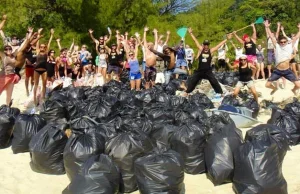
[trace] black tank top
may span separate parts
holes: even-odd
[[[202,50],[202,51],[199,58],[199,65],[198,70],[211,70],[211,64],[212,58],[211,54],[210,49],[206,51]]]
[[[252,72],[251,68],[249,68],[248,62],[247,65],[245,68],[240,67],[243,65],[239,64],[239,80],[243,82],[247,82],[252,80],[251,75],[252,77]]]
[[[256,56],[256,45],[250,38],[250,42],[246,43],[247,42],[244,42],[245,54],[248,55],[252,55]]]
[[[32,49],[32,47],[29,51],[25,52],[25,58],[32,63],[31,64],[31,65],[26,63],[26,67],[35,67],[33,65],[36,61],[36,55],[35,57]]]
[[[117,66],[118,64],[118,56],[116,52],[112,52],[108,55],[110,56],[108,57],[110,65],[114,65]]]
[[[35,69],[46,69],[47,67],[47,54],[38,54],[36,58],[36,65]]]

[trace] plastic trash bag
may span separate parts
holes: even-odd
[[[208,138],[204,151],[205,157],[205,161],[207,172],[207,176],[212,182],[216,186],[225,183],[232,182],[233,177],[234,165],[234,161],[233,154],[235,150],[239,148],[239,147],[243,142],[242,131],[236,128],[234,124],[229,124],[220,129],[216,131]]]
[[[167,124],[161,128],[153,130],[151,134],[150,135],[151,139],[156,142],[156,146],[159,148],[170,148],[170,144],[169,143],[170,139],[174,133],[178,128],[178,127],[173,125]]]
[[[105,148],[105,140],[103,136],[101,134],[97,133],[96,129],[93,129],[89,128],[82,132],[73,132],[66,145],[63,152],[64,164],[65,168],[68,178],[72,181],[75,176],[79,173],[80,169],[80,168],[83,164],[89,157],[103,153]]]
[[[47,123],[51,122],[55,122],[57,121],[59,122],[68,120],[67,119],[67,115],[68,115],[66,110],[64,106],[61,102],[48,100],[42,104],[41,112],[40,110],[40,116],[42,116],[47,122]]]
[[[66,125],[57,123],[48,124],[34,136],[32,138],[29,144],[29,148],[31,159],[30,165],[32,170],[39,173],[59,175],[61,174],[65,174],[65,170],[63,162],[63,154],[64,148],[68,140],[66,135],[63,130],[66,129]]]
[[[82,132],[86,130],[87,129],[94,128],[99,124],[96,121],[87,116],[82,116],[82,117],[72,120],[69,122],[70,126],[70,129],[74,131],[80,131]]]
[[[139,188],[139,192],[142,194],[156,193],[175,194],[179,194],[184,193],[184,174],[183,165],[184,167],[183,161],[180,155],[176,152],[172,150],[166,151],[157,151],[149,154],[136,160],[134,166],[136,178],[137,183]]]
[[[199,174],[205,172],[204,149],[206,142],[206,131],[205,126],[198,122],[194,121],[179,127],[178,128],[171,137],[170,140],[171,149],[179,153],[182,157],[184,161],[184,171],[189,174]]]
[[[145,133],[139,131],[135,131],[126,131],[118,133],[115,137],[113,137],[106,142],[106,146],[105,153],[111,157],[113,161],[118,167],[122,175],[122,182],[120,186],[120,192],[123,193],[133,192],[133,191],[137,190],[137,185],[135,176],[134,171],[134,161],[138,158],[143,156],[152,150],[152,145],[151,140],[147,137]]]
[[[239,79],[236,75],[236,73],[234,72],[225,72],[223,75],[221,83],[225,85],[227,85],[233,87],[236,85]]]
[[[270,120],[266,123],[275,125],[285,130],[290,134],[291,138],[291,144],[293,145],[297,145],[300,141],[300,124],[297,118],[295,117],[283,110],[278,108],[273,108],[272,110],[272,114]]]
[[[212,134],[216,131],[218,131],[224,127],[225,126],[229,124],[234,124],[234,122],[230,117],[228,113],[222,112],[217,113],[219,114],[214,114],[209,117],[205,120],[205,124],[208,128],[208,134]]]
[[[39,132],[46,124],[46,120],[41,117],[40,115],[36,115],[20,114],[17,118],[15,124],[13,132],[12,147],[11,147],[14,154],[26,152],[29,152],[29,145],[31,138]]]
[[[224,97],[221,104],[224,105],[239,106],[240,104],[238,100],[239,99],[237,99],[232,95],[228,95]]]
[[[75,176],[75,177],[65,190],[61,193],[64,194],[119,194],[119,186],[121,177],[118,169],[107,155],[101,154],[99,155],[91,156],[82,166],[80,174]]]
[[[12,107],[10,107],[6,105],[1,105],[0,108],[0,114],[3,113],[8,113],[14,117],[16,119],[17,117],[20,113],[20,109]]]
[[[253,139],[247,142],[239,147],[234,154],[234,163],[235,165],[233,181],[233,189],[235,193],[244,194],[254,193],[265,194],[287,194],[287,183],[283,176],[282,171],[282,162],[283,158],[278,153],[287,151],[287,149],[281,146],[281,143],[279,142],[269,134],[265,133],[264,138],[257,139]]]
[[[6,148],[9,144],[13,132],[13,128],[15,123],[15,119],[13,115],[7,112],[3,112],[1,113],[0,114],[0,148]]]
[[[212,102],[205,94],[201,93],[197,93],[195,94],[191,96],[190,95],[188,100],[190,103],[199,107],[203,107],[205,109],[209,109],[214,108],[214,106]]]
[[[244,102],[242,106],[243,106],[253,111],[252,113],[252,117],[255,118],[257,117],[260,109],[259,106],[258,102],[253,98],[250,98],[252,99],[248,99],[245,103]]]
[[[286,104],[285,108],[283,109],[290,114],[295,116],[298,120],[299,122],[300,120],[300,103],[299,103],[297,98],[294,98],[294,101],[292,103]]]

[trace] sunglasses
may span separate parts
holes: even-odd
[[[5,48],[4,51],[6,51],[10,50],[11,52],[12,48]]]
[[[280,44],[284,44],[288,41],[280,41]]]
[[[46,48],[46,46],[40,46],[40,48]]]
[[[246,61],[248,59],[240,59],[240,61]]]
[[[98,39],[103,41],[105,39]]]
[[[129,56],[133,56],[133,54],[129,54]]]
[[[84,46],[84,47],[81,48],[88,48]]]

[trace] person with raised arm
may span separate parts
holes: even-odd
[[[110,29],[108,30],[109,34],[109,36],[105,35],[106,36],[101,36],[100,35],[99,40],[95,39],[93,35],[93,32],[95,32],[91,29],[89,29],[89,34],[91,38],[95,44],[98,43],[98,50],[100,50],[102,48],[106,49],[105,48],[105,44],[107,44],[111,39],[111,37],[112,33]]]
[[[13,53],[17,52],[17,50],[20,46],[20,41],[16,35],[12,35],[11,37],[6,37],[2,29],[3,29],[4,26],[6,22],[7,18],[7,17],[8,16],[4,15],[2,16],[2,20],[0,24],[0,35],[2,38],[4,45],[8,45],[12,47],[13,51]]]
[[[11,52],[14,51],[10,45],[5,45],[4,48],[4,52],[0,52],[0,59],[2,62],[2,67],[0,70],[0,96],[5,89],[6,92],[6,105],[11,106],[12,102],[12,99],[11,99],[14,87],[14,84],[18,83],[21,78],[19,72],[23,66],[25,62],[25,55],[26,49],[30,43],[32,36],[33,29],[29,27],[28,30],[25,40],[21,45],[17,52],[15,53]]]
[[[258,65],[260,70],[256,72],[256,79],[258,79],[260,75],[260,72],[264,81],[265,80],[264,65],[264,52],[265,48],[262,48],[262,46],[260,43],[257,47],[256,54],[257,52],[256,56],[257,54],[257,65]]]
[[[111,78],[112,71],[116,77],[116,80],[119,81],[120,65],[118,57],[119,53],[119,48],[114,42],[111,46],[111,48],[108,47],[104,41],[104,45],[106,50],[108,54],[108,60],[109,62],[107,72],[108,80],[106,81],[110,81],[112,77]]]
[[[196,38],[193,33],[192,27],[187,30],[194,41],[198,49],[198,53],[196,58],[199,58],[199,65],[197,70],[195,70],[194,74],[190,76],[188,80],[187,81],[187,88],[185,92],[187,92],[182,96],[186,96],[194,90],[199,81],[203,79],[207,79],[210,83],[214,90],[216,94],[223,94],[223,91],[219,83],[215,77],[212,71],[211,63],[212,59],[212,54],[217,51],[220,47],[226,43],[228,39],[231,39],[231,34],[228,34],[226,39],[222,41],[216,46],[212,48],[209,47],[210,43],[208,40],[204,40],[203,44],[201,45]]]
[[[273,82],[278,80],[279,78],[283,77],[294,83],[294,87],[291,91],[296,95],[297,90],[300,88],[300,82],[290,68],[290,61],[293,57],[293,48],[296,42],[297,38],[299,38],[300,36],[300,24],[299,22],[297,26],[298,28],[298,32],[294,39],[290,41],[285,37],[281,35],[278,39],[278,42],[272,33],[270,29],[270,25],[269,21],[265,21],[264,23],[266,30],[267,34],[271,39],[275,47],[275,57],[276,63],[275,68],[268,80],[266,84],[266,87],[272,89],[271,94],[271,95],[275,93],[276,92],[278,88],[277,87],[273,85]]]
[[[164,36],[165,35],[161,35],[158,37],[157,44],[157,51],[161,53],[163,53],[163,46],[168,44],[170,36],[170,31],[167,31],[166,34],[167,34],[166,39],[165,41],[162,40]],[[162,58],[158,56],[157,55],[156,64],[156,69],[157,73],[163,73],[165,69],[164,62]]]
[[[155,69],[156,61],[156,55],[149,49],[157,50],[158,45],[157,44],[157,31],[155,28],[153,31],[155,35],[155,44],[154,44],[151,42],[147,42],[146,35],[147,37],[147,31],[149,31],[149,28],[145,26],[144,31],[143,41],[144,43],[145,59],[146,65],[144,74],[144,78],[146,82],[145,88],[148,89],[153,86],[155,85],[156,75],[156,67]]]
[[[100,50],[98,50],[99,46],[98,44],[100,43],[96,43],[96,48],[95,48],[97,53],[96,64],[97,68],[96,69],[97,73],[102,75],[104,80],[104,83],[106,83],[106,79],[107,65],[108,67],[107,63],[108,57],[107,53],[106,53],[104,48],[100,48]]]
[[[275,64],[275,46],[273,45],[271,37],[269,36],[267,32],[266,31],[267,37],[267,61],[268,77],[272,76],[271,75],[271,72],[272,66],[276,65]],[[277,40],[279,36],[281,23],[279,22],[277,22],[277,28],[275,36],[275,37]],[[272,36],[274,36],[274,33],[272,33]]]
[[[54,30],[55,29],[51,29],[50,32],[50,37],[47,45],[42,43],[41,45],[38,39],[36,46],[37,57],[36,55],[36,65],[34,69],[34,91],[33,89],[34,97],[34,103],[36,107],[39,105],[39,101],[37,98],[37,92],[39,85],[39,80],[41,76],[42,81],[42,85],[41,100],[44,100],[45,98],[46,91],[47,77],[47,66],[48,52],[50,49],[50,45],[53,38]],[[38,31],[38,38],[42,37],[41,33],[43,29],[41,27]],[[35,108],[33,108],[32,113],[35,113]]]
[[[239,64],[240,63],[239,60],[241,55],[242,57],[243,53],[243,48],[240,46],[236,46],[231,39],[230,41],[234,49],[235,53],[235,60],[233,64],[233,66],[235,66]],[[230,64],[228,63],[226,64],[230,66]]]
[[[188,66],[186,67],[188,67],[188,71],[189,75],[191,75],[192,69],[192,65],[195,57],[194,54],[194,50],[192,48],[191,49],[189,45],[185,45],[185,55]]]
[[[257,40],[255,24],[253,23],[251,24],[253,31],[253,33],[251,37],[248,36],[250,35],[244,34],[242,38],[239,37],[236,33],[236,31],[233,32],[233,34],[238,41],[242,44],[244,45],[245,53],[247,56],[248,63],[249,62],[253,64],[257,67],[256,70],[253,70],[252,77],[254,80],[256,73],[256,71],[260,71],[260,67],[257,66],[256,49],[256,40]]]

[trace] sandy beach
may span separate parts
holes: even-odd
[[[59,176],[42,174],[36,173],[32,171],[29,164],[30,160],[30,156],[29,153],[17,154],[13,154],[10,147],[5,149],[0,149],[0,175],[1,173],[0,182],[0,194],[60,194],[65,187],[69,184],[69,180],[66,175],[61,175]],[[288,184],[288,194],[300,194],[300,178],[299,174],[300,170],[300,145],[292,147],[288,152],[284,160],[283,167],[283,174]],[[185,188],[187,194],[233,194],[232,184],[227,184],[215,187],[213,185],[207,178],[205,174],[197,175],[191,175],[185,174]],[[260,101],[263,99],[271,100],[276,103],[291,98],[293,94],[291,90],[293,86],[289,81],[287,84],[286,89],[279,89],[274,96],[270,96],[270,90],[264,87],[265,81],[257,81],[256,84],[257,89],[261,94]],[[22,111],[27,111],[23,104],[26,99],[27,100],[23,78],[15,87],[13,95],[13,106],[18,108]],[[265,124],[270,117],[270,111],[264,111],[262,110],[259,115],[258,120]],[[5,92],[0,97],[0,104],[5,104]],[[244,135],[247,129],[242,129]],[[133,193],[139,193],[138,191]]]

